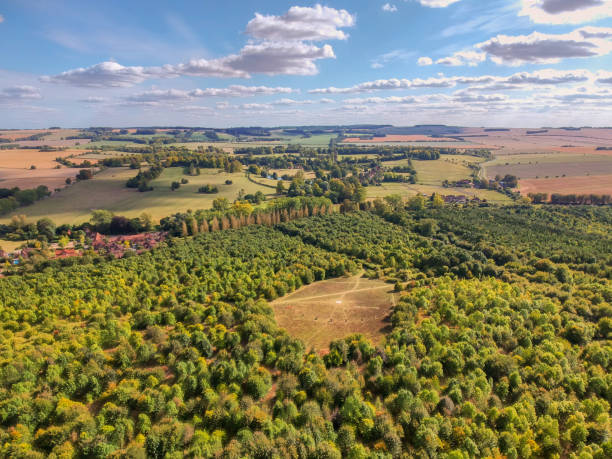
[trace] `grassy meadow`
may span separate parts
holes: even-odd
[[[92,211],[98,209],[106,209],[128,217],[135,217],[147,211],[155,221],[177,212],[200,209],[210,208],[214,199],[222,197],[234,201],[242,188],[247,194],[261,191],[265,194],[271,194],[274,190],[249,182],[244,173],[232,173],[220,172],[216,169],[202,169],[200,176],[188,176],[183,174],[183,168],[173,168],[165,169],[159,178],[151,182],[154,191],[142,193],[134,189],[125,188],[125,182],[137,172],[128,168],[109,168],[96,175],[92,180],[75,183],[52,196],[1,218],[0,222],[7,222],[14,214],[25,214],[28,220],[35,220],[45,217],[49,217],[58,224],[68,223],[73,224],[89,220]],[[216,194],[202,194],[197,192],[198,188],[206,184],[217,185],[220,191]],[[179,181],[185,177],[190,183],[181,186],[178,190],[171,191],[170,186],[173,181]],[[228,179],[233,181],[231,185],[224,184]]]

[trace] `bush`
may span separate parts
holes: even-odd
[[[198,189],[198,193],[209,194],[215,194],[219,192],[218,187],[215,185],[206,184],[208,185],[203,186]]]

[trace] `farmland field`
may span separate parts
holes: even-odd
[[[605,175],[612,174],[612,155],[586,154],[551,154],[521,155],[513,155],[501,156],[492,161],[485,164],[485,170],[488,178],[492,178],[498,175],[512,174],[521,179],[548,178],[567,176]]]
[[[443,155],[440,159],[432,161],[427,161],[413,160],[412,163],[417,172],[417,183],[427,185],[441,185],[444,180],[452,181],[456,181],[469,178],[472,172],[468,165],[479,163],[483,159],[465,155]]]
[[[520,180],[519,185],[519,191],[524,195],[531,193],[541,192],[550,194],[555,193],[564,194],[608,194],[612,195],[612,174],[608,175],[597,175],[578,177],[572,177],[529,179]]]
[[[405,198],[413,196],[419,193],[426,195],[430,195],[436,193],[443,195],[464,195],[470,198],[475,197],[481,199],[485,199],[489,202],[499,204],[509,204],[513,201],[507,196],[498,192],[491,190],[457,187],[446,187],[430,185],[402,183],[385,183],[380,186],[371,186],[367,187],[367,198],[371,199],[378,198],[382,198],[391,194],[398,194]]]
[[[507,174],[516,175],[519,179],[519,191],[524,195],[535,192],[570,194],[612,194],[612,156],[603,151],[588,153],[547,153],[500,155],[491,161],[483,164],[483,173],[488,179],[499,175],[503,176]]]
[[[48,134],[43,137],[42,140],[53,141],[65,140],[65,137],[77,135],[80,131],[79,129],[59,129],[55,130],[43,129],[33,129],[31,130],[0,130],[0,138],[4,138],[13,141],[17,139],[39,134]]]
[[[499,131],[486,130],[482,128],[464,128],[460,137],[467,141],[490,146],[495,150],[496,155],[540,153],[580,153],[595,154],[600,153],[596,150],[598,146],[612,146],[612,129],[602,128],[598,129],[590,128],[575,129],[570,130],[564,129],[511,129]]]
[[[0,187],[5,188],[18,187],[22,189],[34,188],[40,185],[45,185],[51,190],[65,186],[65,181],[67,177],[74,178],[79,170],[62,166],[58,169],[58,164],[54,159],[58,157],[66,157],[75,154],[82,153],[78,150],[71,150],[48,152],[44,152],[33,149],[9,149],[5,150],[0,150]],[[35,169],[30,168],[35,165]]]
[[[483,161],[482,158],[465,155],[443,155],[440,159],[426,161],[412,160],[413,167],[417,170],[417,184],[401,183],[384,183],[380,186],[368,186],[367,191],[367,197],[372,199],[385,197],[391,194],[398,194],[404,197],[414,196],[418,193],[429,195],[436,193],[444,195],[464,195],[470,197],[477,197],[493,203],[507,204],[512,201],[505,195],[492,190],[457,187],[443,187],[442,184],[445,179],[451,182],[470,178],[472,171],[468,166]],[[406,160],[384,162],[385,167],[401,166],[407,164]]]
[[[50,169],[55,167],[59,164],[54,160],[59,157],[66,157],[77,154],[78,155],[82,153],[80,150],[70,149],[62,151],[53,151],[49,152],[39,151],[35,149],[9,149],[5,150],[0,150],[0,169],[29,169],[32,165],[39,169]]]
[[[342,143],[370,143],[374,144],[383,143],[395,143],[418,142],[436,142],[440,143],[449,142],[457,142],[454,139],[438,137],[433,137],[426,135],[388,135],[384,137],[363,138],[359,137],[349,137],[344,139]]]
[[[360,333],[377,343],[381,341],[384,329],[389,326],[387,319],[396,301],[392,285],[380,281],[364,279],[359,276],[322,281],[306,286],[293,293],[270,303],[275,313],[276,319],[280,326],[288,330],[291,335],[301,339],[308,349],[313,348],[318,351],[326,349],[331,340],[342,338],[354,333]]]
[[[46,199],[29,206],[18,209],[14,214],[24,214],[30,220],[36,220],[46,216],[59,224],[68,223],[73,224],[88,221],[92,211],[98,209],[105,209],[133,218],[147,211],[155,221],[172,214],[190,209],[194,210],[211,208],[213,199],[224,197],[233,202],[242,188],[247,194],[261,191],[265,194],[271,194],[271,189],[250,182],[243,173],[219,173],[217,169],[202,169],[201,176],[185,176],[182,168],[173,168],[165,169],[159,178],[151,182],[155,190],[143,193],[125,187],[126,180],[135,175],[135,171],[128,168],[111,168],[103,171],[90,180],[79,182]],[[217,194],[201,194],[197,192],[198,188],[206,184],[217,185],[221,191]],[[190,181],[175,191],[170,191],[170,184],[174,181],[179,181],[183,177]],[[231,185],[224,185],[227,179],[234,181]],[[7,215],[1,221],[8,221],[12,215]]]

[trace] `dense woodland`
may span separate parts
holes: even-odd
[[[191,236],[173,238],[148,253],[116,260],[87,256],[74,266],[47,265],[37,272],[0,278],[0,457],[244,457],[363,458],[378,457],[467,458],[472,457],[611,458],[612,348],[612,211],[603,207],[453,207],[419,197],[405,203],[392,196],[343,214],[319,211],[325,201],[281,200],[269,215],[247,225],[207,232],[215,211],[172,218],[179,234],[186,218],[197,223]],[[383,343],[377,346],[360,336],[337,337],[327,355],[316,355],[277,326],[267,301],[319,280],[358,273],[392,283],[401,296],[390,317],[390,329]]]

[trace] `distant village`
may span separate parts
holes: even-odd
[[[0,259],[12,265],[18,265],[30,259],[34,256],[41,256],[48,259],[58,259],[82,256],[87,250],[92,250],[101,255],[109,255],[115,258],[122,258],[129,252],[137,254],[154,248],[167,238],[167,232],[150,232],[131,235],[106,235],[96,232],[87,232],[84,244],[72,240],[64,244],[52,243],[45,247],[34,247],[28,246],[9,251],[0,250]]]

